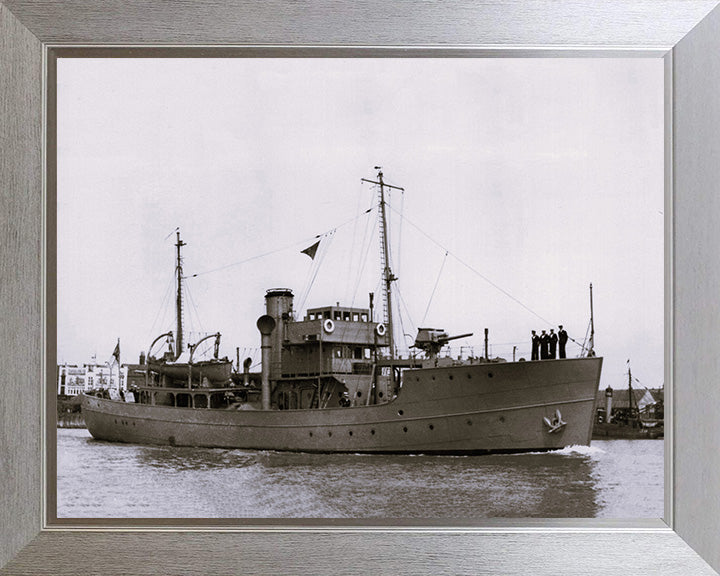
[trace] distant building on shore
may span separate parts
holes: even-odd
[[[93,360],[89,363],[79,364],[62,363],[57,366],[57,395],[75,396],[83,392],[98,389],[104,389],[127,390],[128,364],[122,364],[119,376],[120,380],[118,384],[118,370],[117,365],[112,365],[108,363],[100,364]]]

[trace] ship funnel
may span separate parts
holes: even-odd
[[[266,314],[275,320],[275,330],[272,336],[272,347],[269,365],[269,377],[271,381],[276,381],[282,377],[282,349],[286,331],[285,324],[293,319],[293,294],[290,289],[280,288],[267,290],[265,297],[266,305]]]
[[[262,381],[262,410],[270,410],[270,372],[269,368],[272,344],[271,339],[272,332],[276,327],[276,322],[270,315],[262,315],[257,322],[257,326],[261,334]]]

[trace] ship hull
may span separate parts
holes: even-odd
[[[493,363],[411,370],[404,372],[402,388],[395,399],[384,404],[308,410],[229,410],[182,408],[131,403],[84,396],[82,410],[88,428],[93,437],[100,440],[145,444],[318,452],[406,453],[435,453],[454,454],[551,450],[570,445],[590,445],[596,396],[603,358],[580,358],[529,362]],[[550,424],[559,413],[564,424],[555,429]]]

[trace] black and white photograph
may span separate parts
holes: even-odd
[[[661,518],[664,505],[664,61],[636,58],[60,58],[57,62],[57,519],[269,519],[284,523],[306,519],[476,521],[488,518]]]

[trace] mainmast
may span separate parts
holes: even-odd
[[[181,249],[185,244],[180,238],[180,234],[179,229],[176,231],[177,237],[176,276],[176,328],[177,332],[176,337],[176,359],[181,355],[183,348],[182,304],[182,280],[183,274]]]
[[[391,185],[384,183],[382,170],[380,166],[374,166],[378,170],[377,181],[362,178],[361,180],[379,186],[379,206],[381,253],[382,262],[381,263],[383,274],[383,297],[385,306],[384,311],[385,314],[384,321],[387,327],[387,331],[390,351],[390,357],[394,358],[395,349],[392,316],[391,283],[398,279],[392,272],[390,266],[387,225],[385,195],[385,188],[393,189],[404,191],[404,188]]]

